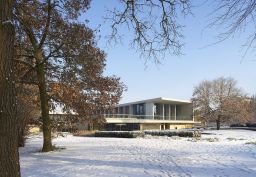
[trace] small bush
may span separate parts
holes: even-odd
[[[171,139],[176,140],[180,140],[182,138],[178,136],[172,136]]]
[[[248,127],[256,127],[256,123],[250,123],[246,124],[247,126]]]
[[[245,127],[247,125],[243,124],[238,123],[234,124],[231,124],[230,127]]]
[[[196,137],[192,138],[188,138],[187,141],[193,142],[197,142],[201,140],[201,138],[199,137]]]
[[[218,142],[220,140],[217,138],[205,138],[204,140],[208,141],[209,142]]]
[[[256,141],[250,141],[252,142],[247,142],[244,144],[249,144],[256,145]]]
[[[225,139],[228,139],[226,140],[232,141],[236,141],[238,139],[230,137],[229,137]]]

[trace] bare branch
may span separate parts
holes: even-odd
[[[31,26],[27,24],[26,20],[24,20],[20,14],[21,13],[17,10],[16,9],[17,13],[16,11],[17,14],[15,15],[17,19],[18,19],[22,26],[23,26],[24,30],[29,38],[34,49],[37,49],[38,48],[37,39],[36,40],[34,33],[33,35],[33,30],[29,27]]]
[[[65,43],[62,43],[52,51],[50,51],[50,53],[45,57],[43,58],[46,60],[47,60],[51,57],[52,57],[54,53],[58,52],[62,47],[64,44]],[[55,57],[56,57],[56,56],[55,55]],[[45,61],[44,60],[44,62],[45,62]]]
[[[42,37],[38,46],[40,48],[42,48],[43,45],[47,36],[47,32],[48,34],[51,19],[51,15],[52,9],[51,4],[51,0],[49,0],[47,1],[48,5],[48,14],[46,23]]]
[[[245,55],[244,53],[245,56],[249,48],[255,48],[256,33],[255,29],[256,25],[255,21],[256,9],[256,0],[240,1],[242,0],[218,0],[220,1],[215,1],[215,8],[211,15],[216,15],[216,16],[211,22],[208,26],[209,27],[217,27],[222,26],[225,30],[218,35],[218,42],[215,43],[221,42],[234,36],[235,34],[247,31],[247,29],[250,34],[247,36],[247,40],[245,42],[244,46],[246,46]]]
[[[190,0],[176,0],[172,1],[162,0],[149,0],[145,1],[125,0],[121,0],[121,4],[124,6],[121,10],[116,8],[112,11],[108,11],[108,15],[106,19],[112,22],[111,29],[112,27],[112,33],[108,37],[110,42],[113,41],[115,42],[122,37],[119,33],[120,26],[125,26],[135,34],[131,42],[131,46],[136,48],[141,54],[141,56],[147,59],[153,58],[156,63],[160,62],[160,59],[163,58],[166,52],[169,52],[174,55],[180,55],[183,45],[181,41],[183,37],[181,33],[182,25],[178,24],[177,20],[181,14],[186,15],[190,13]]]

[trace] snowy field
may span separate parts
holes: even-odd
[[[191,138],[167,137],[150,137],[130,139],[112,138],[78,137],[69,136],[55,139],[53,141],[56,146],[66,148],[58,151],[47,153],[40,153],[38,152],[42,145],[42,137],[38,136],[31,137],[28,141],[26,148],[20,148],[21,172],[23,177],[58,177],[62,176],[69,177],[84,177],[97,176],[120,177],[127,176],[134,177],[169,176],[173,177],[180,176],[214,176],[249,177],[256,176],[256,143],[256,131],[240,130],[223,130],[219,131],[204,131],[211,134],[203,134],[201,140],[195,140]]]

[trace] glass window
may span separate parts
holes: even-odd
[[[181,105],[177,105],[176,108],[176,114],[177,116],[181,116]]]
[[[137,104],[133,105],[133,111],[134,115],[144,115],[145,114],[144,103],[140,104]]]

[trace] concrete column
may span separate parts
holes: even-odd
[[[171,108],[170,103],[168,107],[169,107],[168,117],[169,115],[169,120],[171,120]]]
[[[193,123],[195,121],[194,118],[195,117],[194,112],[194,102],[192,102],[192,113]]]
[[[140,124],[140,130],[143,130],[143,124]]]
[[[172,120],[172,105],[170,105],[170,117]]]
[[[163,121],[164,119],[164,104],[162,104],[163,110],[162,108],[163,114]]]
[[[177,110],[176,112],[177,105],[175,105],[175,120],[177,120]]]
[[[154,121],[154,110],[155,112],[154,107],[155,109],[155,104],[153,103],[152,109],[152,113],[153,119]]]

